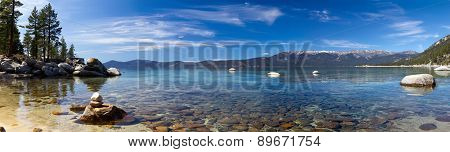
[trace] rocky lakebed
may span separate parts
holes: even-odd
[[[431,71],[430,75],[422,75],[404,78],[406,76],[421,73],[430,73],[430,70],[390,69],[345,69],[341,70],[329,69],[322,70],[320,75],[306,74],[301,80],[293,80],[291,75],[281,72],[281,76],[277,78],[266,77],[266,71],[242,72],[214,71],[216,79],[208,75],[195,75],[192,80],[184,77],[190,73],[208,73],[212,70],[154,70],[144,76],[132,69],[119,74],[112,74],[95,59],[89,59],[87,64],[68,63],[73,69],[72,75],[53,77],[46,74],[44,66],[40,69],[45,74],[34,74],[29,78],[11,79],[4,76],[0,82],[0,125],[7,131],[65,132],[90,131],[123,131],[127,132],[142,131],[173,132],[202,132],[217,131],[221,132],[238,131],[260,131],[271,132],[282,131],[311,132],[315,131],[326,132],[332,131],[343,132],[361,131],[365,132],[380,131],[450,131],[450,105],[447,97],[450,87],[448,77],[437,75]],[[242,88],[241,83],[254,81],[261,82],[262,87],[256,89]],[[208,85],[188,82],[206,81]],[[216,87],[209,88],[211,83],[219,83]],[[61,70],[63,66],[47,66]],[[18,68],[9,75],[19,74]],[[407,75],[397,75],[402,72]],[[76,71],[84,74],[78,75]],[[38,69],[34,67],[30,71]]]

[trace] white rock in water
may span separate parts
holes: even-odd
[[[280,75],[280,73],[274,72],[269,72],[268,75],[270,77],[279,77]]]
[[[230,68],[229,71],[236,71],[236,69],[234,68]]]
[[[405,77],[401,80],[400,84],[404,86],[417,87],[434,87],[436,84],[433,76],[429,74],[418,74],[416,75],[410,75]]]
[[[313,71],[312,74],[320,74],[320,72],[318,71]]]
[[[91,100],[91,101],[102,102],[103,98],[98,92],[96,92],[92,95]]]
[[[107,71],[108,75],[113,76],[120,76],[121,74],[122,73],[118,70],[120,69],[114,68],[109,68]]]
[[[450,67],[449,69],[447,66],[441,66],[433,70],[436,71],[450,71]]]

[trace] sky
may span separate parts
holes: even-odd
[[[25,25],[32,9],[36,7],[40,8],[49,3],[55,8],[63,28],[62,35],[67,42],[75,45],[77,55],[84,58],[95,57],[104,62],[111,60],[122,61],[141,59],[160,61],[172,61],[176,60],[187,61],[242,59],[274,55],[282,51],[317,50],[347,51],[352,50],[382,50],[394,52],[409,51],[421,52],[436,41],[450,33],[450,0],[418,0],[412,1],[354,0],[251,0],[242,1],[238,0],[216,1],[192,0],[19,0],[25,5],[18,9],[25,15],[19,17],[18,25]]]

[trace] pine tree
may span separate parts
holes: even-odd
[[[60,59],[65,60],[67,57],[68,50],[67,46],[67,42],[66,44],[64,37],[62,37],[61,40],[60,44],[61,42],[60,55]]]
[[[17,8],[22,6],[23,5],[20,1],[16,0],[2,0],[0,3],[0,35],[1,33],[0,40],[0,51],[8,56],[10,56],[14,54],[22,53],[22,47],[19,39],[20,35],[19,31],[16,25],[18,18],[18,17],[22,15],[17,9]]]
[[[31,47],[33,39],[34,38],[32,38],[30,33],[26,33],[24,36],[22,44],[23,44],[24,50],[26,53],[26,55],[30,56],[30,52],[32,47]]]
[[[36,7],[35,6],[31,14],[28,19],[29,23],[30,24],[26,25],[27,30],[27,34],[32,35],[33,38],[32,39],[30,51],[30,56],[37,59],[40,55],[40,46],[42,37],[41,33],[42,31],[42,27],[39,25],[42,25],[42,23],[39,23],[39,15],[38,11]]]
[[[54,49],[56,49],[59,44],[59,37],[61,33],[62,28],[60,27],[60,23],[57,18],[57,14],[50,4],[48,4],[41,10],[39,19],[42,27],[42,31],[41,33],[43,36],[43,52],[44,60],[48,59],[53,55],[55,55]]]
[[[70,58],[75,58],[75,52],[74,54],[75,50],[74,46],[72,43],[71,45],[67,55],[69,59]]]

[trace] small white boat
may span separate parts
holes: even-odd
[[[236,71],[236,69],[235,68],[232,68],[228,69],[228,71]]]
[[[448,66],[441,66],[439,67],[434,69],[434,71],[450,71],[450,68],[446,67]]]
[[[274,72],[270,72],[266,74],[270,77],[279,77],[280,75],[280,73]]]
[[[320,74],[320,72],[318,71],[313,71],[312,74]]]

